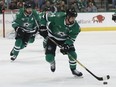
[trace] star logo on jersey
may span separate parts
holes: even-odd
[[[67,35],[63,32],[58,32],[58,35],[62,36],[66,36]]]
[[[23,23],[25,24],[22,26],[27,27],[31,24],[27,23]]]

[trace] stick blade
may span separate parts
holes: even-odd
[[[107,76],[103,78],[103,80],[107,80],[111,78],[110,77],[108,74]]]
[[[110,79],[110,76],[108,74],[107,76],[101,77],[97,77],[98,80],[101,81]]]

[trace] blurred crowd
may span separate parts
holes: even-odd
[[[77,8],[75,9],[79,12],[96,12],[98,11],[98,7],[95,1],[96,0],[29,0],[32,2],[33,6],[33,8],[38,9],[40,11],[51,11],[53,12],[66,11],[67,8],[71,6],[75,8]],[[5,0],[5,5],[3,1],[4,0],[0,0],[0,13],[3,11],[1,10],[5,8],[8,9],[12,9],[10,10],[22,8],[25,2],[26,1],[30,1],[28,0]],[[112,3],[112,7],[115,8],[116,8],[116,0],[108,0],[108,3]],[[99,1],[101,5],[102,8],[103,5],[105,0],[99,0]]]

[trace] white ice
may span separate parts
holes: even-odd
[[[42,44],[43,39],[36,39],[36,40],[33,44],[29,44],[26,49],[21,50],[19,55],[17,59],[13,62],[11,62],[9,54],[14,45],[15,40],[13,39],[9,39],[0,37],[0,87],[115,87],[116,85],[116,31],[101,31],[97,32],[81,32],[78,36],[76,40],[75,45],[76,51],[78,55],[78,60],[92,72],[96,75],[101,77],[102,76],[110,75],[111,79],[107,81],[109,85],[103,85],[103,82],[97,80],[82,67],[77,63],[77,69],[83,73],[83,78],[78,78],[73,76],[70,71],[69,67],[68,58],[60,53],[58,48],[56,52],[56,70],[53,74],[50,70],[50,66],[48,62],[46,62],[45,57],[44,50]]]

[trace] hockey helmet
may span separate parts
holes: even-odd
[[[25,1],[24,8],[32,8],[33,7],[31,2],[27,1],[26,3]]]
[[[66,10],[66,15],[70,17],[77,17],[77,12],[74,7],[72,8],[70,8]]]

